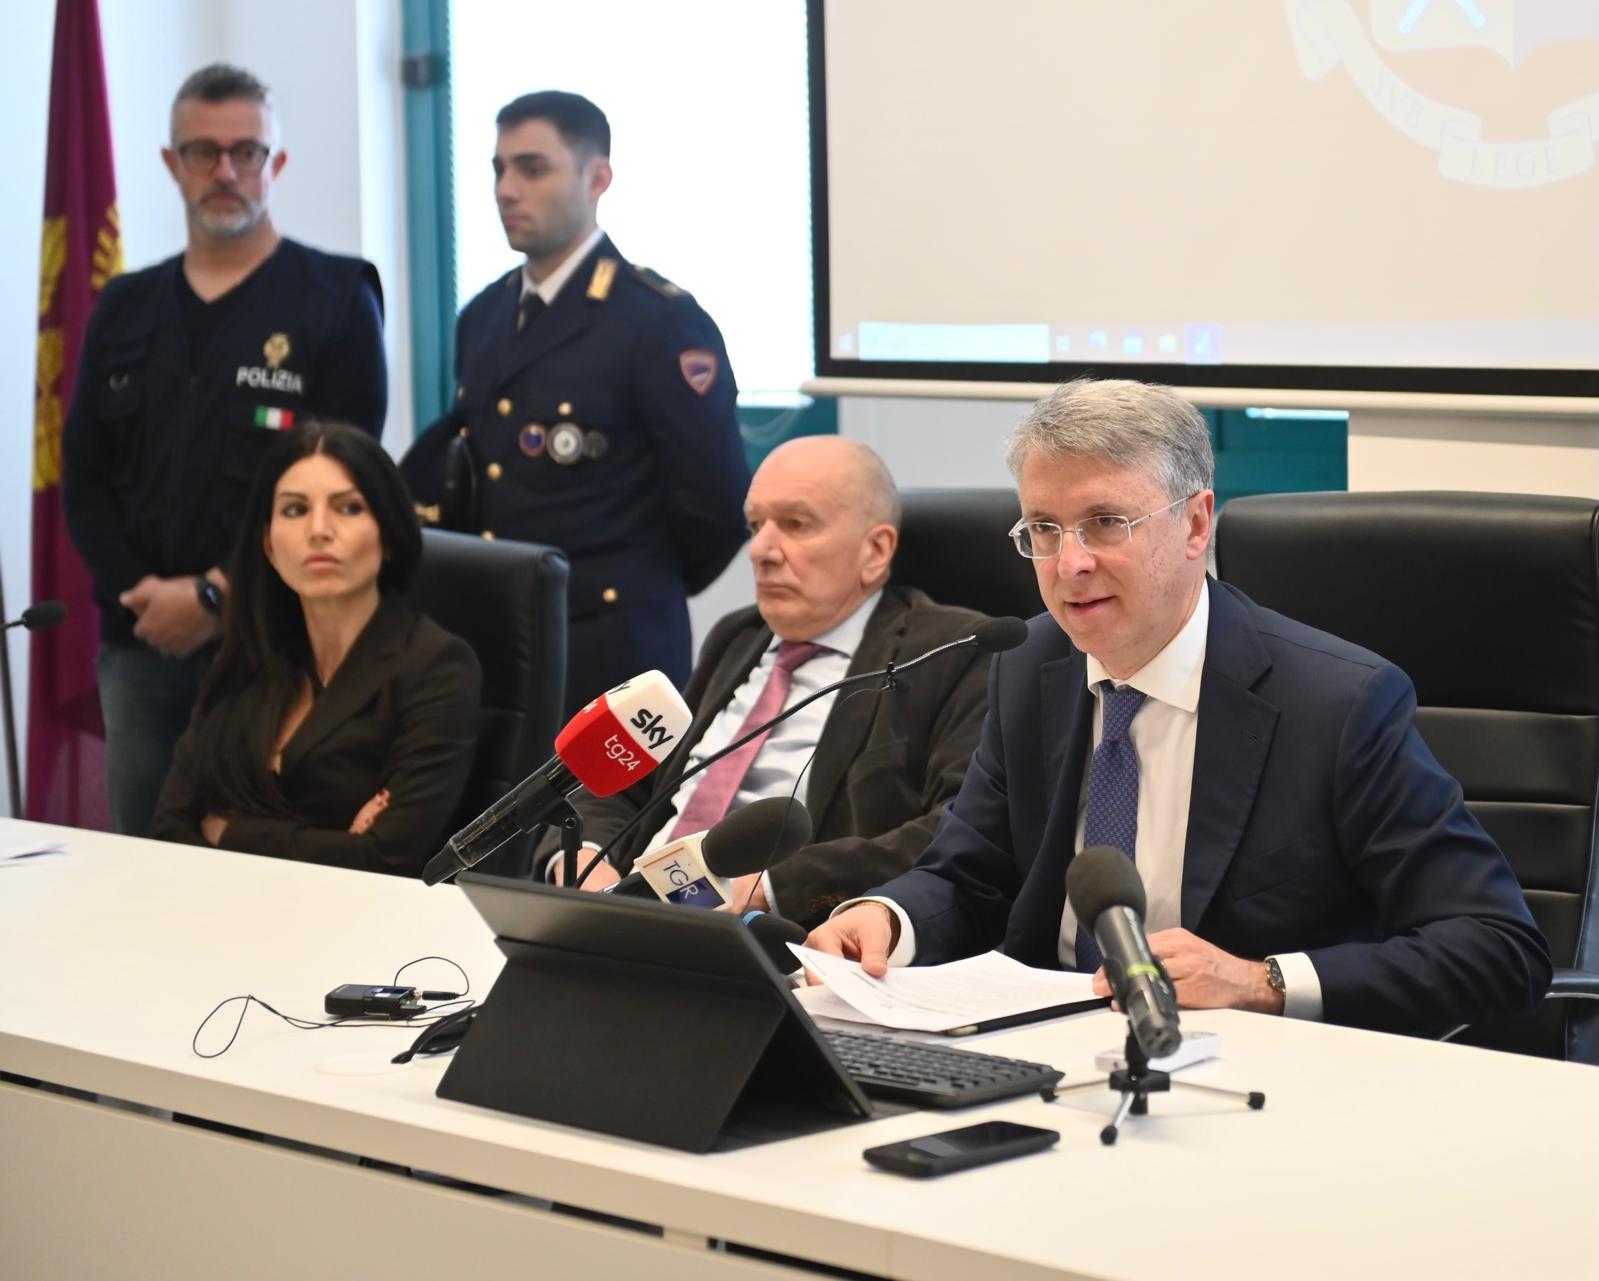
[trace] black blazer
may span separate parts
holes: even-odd
[[[1552,962],[1503,854],[1464,807],[1460,787],[1437,763],[1414,728],[1414,688],[1402,671],[1372,653],[1263,609],[1232,587],[1211,582],[1208,642],[1202,679],[1181,897],[1181,925],[1230,953],[1255,959],[1282,952],[1306,951],[1318,974],[1326,1021],[1393,1031],[1428,1031],[1530,1009],[1548,988]],[[1086,687],[1085,660],[1050,616],[1033,618],[1028,642],[994,662],[988,719],[960,793],[918,866],[880,890],[905,907],[915,927],[918,964],[945,961],[996,947],[1029,965],[1054,968],[1083,773],[1089,760],[1093,697]]]
[[[963,649],[939,657],[909,673],[893,694],[839,694],[829,713],[806,781],[804,797],[817,840],[771,870],[778,911],[804,925],[819,923],[838,904],[912,865],[932,837],[941,807],[955,794],[978,736],[986,703],[987,657]],[[676,753],[637,786],[606,799],[581,800],[585,840],[604,846],[643,805],[666,792],[692,749],[759,661],[773,636],[752,606],[724,617],[709,633],[684,695],[695,716]],[[984,616],[968,610],[940,605],[916,589],[888,586],[871,616],[849,668],[851,674],[878,669],[971,633]],[[677,812],[673,802],[662,802],[610,857],[624,874],[650,838]]]
[[[194,724],[179,741],[154,819],[153,835],[161,839],[205,845],[199,823],[207,812],[230,815],[220,847],[238,851],[380,872],[416,875],[442,842],[474,760],[481,680],[479,664],[470,647],[399,599],[386,598],[284,749],[279,774],[267,773],[271,803],[239,812],[239,799],[205,795],[196,770]],[[367,833],[352,836],[347,829],[362,806],[385,786],[391,793],[390,804]],[[238,748],[270,758],[277,726],[263,726],[259,738]]]

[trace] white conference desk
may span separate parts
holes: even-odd
[[[811,1264],[928,1281],[1052,1277],[1305,1281],[1320,1277],[1591,1278],[1599,1274],[1599,1070],[1232,1012],[1188,1016],[1189,1024],[1223,1033],[1223,1058],[1190,1071],[1191,1079],[1268,1093],[1261,1113],[1194,1091],[1157,1096],[1112,1149],[1097,1141],[1116,1096],[1085,1090],[1048,1105],[1035,1096],[954,1114],[911,1113],[764,1147],[700,1157],[448,1103],[433,1095],[443,1064],[386,1065],[415,1035],[411,1028],[296,1031],[254,1008],[228,1054],[204,1061],[189,1049],[198,1022],[222,997],[253,992],[285,1012],[320,1018],[323,993],[342,982],[387,982],[401,962],[435,953],[461,962],[481,995],[501,964],[489,932],[460,892],[392,878],[0,821],[0,840],[39,831],[67,836],[69,858],[0,870],[0,1070],[100,1096],[90,1099],[0,1081],[0,1277],[26,1279],[578,1277],[769,1278],[812,1276]],[[1063,1135],[1054,1151],[929,1182],[901,1179],[864,1166],[861,1148],[991,1117],[1049,1126]],[[1076,1082],[1094,1075],[1093,1053],[1121,1043],[1124,1021],[1106,1012],[983,1037],[978,1047],[1052,1062]],[[354,1163],[345,1153],[433,1172],[514,1195],[485,1195]],[[548,1210],[535,1197],[663,1227],[660,1237]],[[203,1117],[290,1142],[276,1145],[174,1122],[162,1110]],[[436,965],[406,975],[423,987],[453,987],[450,971]],[[715,1248],[720,1240],[786,1256],[779,1262]]]

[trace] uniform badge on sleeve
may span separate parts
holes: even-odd
[[[277,331],[271,335],[263,346],[263,354],[270,369],[277,370],[291,353],[291,347],[286,334]]]
[[[701,349],[691,349],[681,353],[679,358],[681,370],[686,381],[692,390],[702,396],[706,395],[715,383],[719,368],[717,357],[711,352]]]

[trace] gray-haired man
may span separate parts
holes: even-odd
[[[1045,398],[1015,433],[1009,454],[1023,513],[1011,536],[1033,562],[1047,614],[1032,620],[1028,643],[995,659],[983,736],[956,798],[918,865],[816,929],[811,943],[883,973],[888,963],[946,961],[995,947],[1032,966],[1096,969],[1098,954],[1066,904],[1066,867],[1084,847],[1109,843],[1132,855],[1148,891],[1150,942],[1186,1007],[1239,1007],[1395,1031],[1428,1031],[1530,1009],[1549,986],[1551,961],[1511,870],[1416,732],[1410,680],[1380,657],[1266,610],[1204,572],[1214,516],[1213,463],[1204,419],[1170,389],[1123,381],[1074,381]]]

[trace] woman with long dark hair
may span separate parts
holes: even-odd
[[[481,673],[470,647],[417,612],[404,598],[422,557],[421,536],[402,480],[392,460],[372,438],[348,425],[311,423],[284,434],[266,455],[251,491],[232,565],[220,651],[208,674],[159,801],[153,831],[158,838],[375,871],[416,875],[445,834],[473,762]]]

